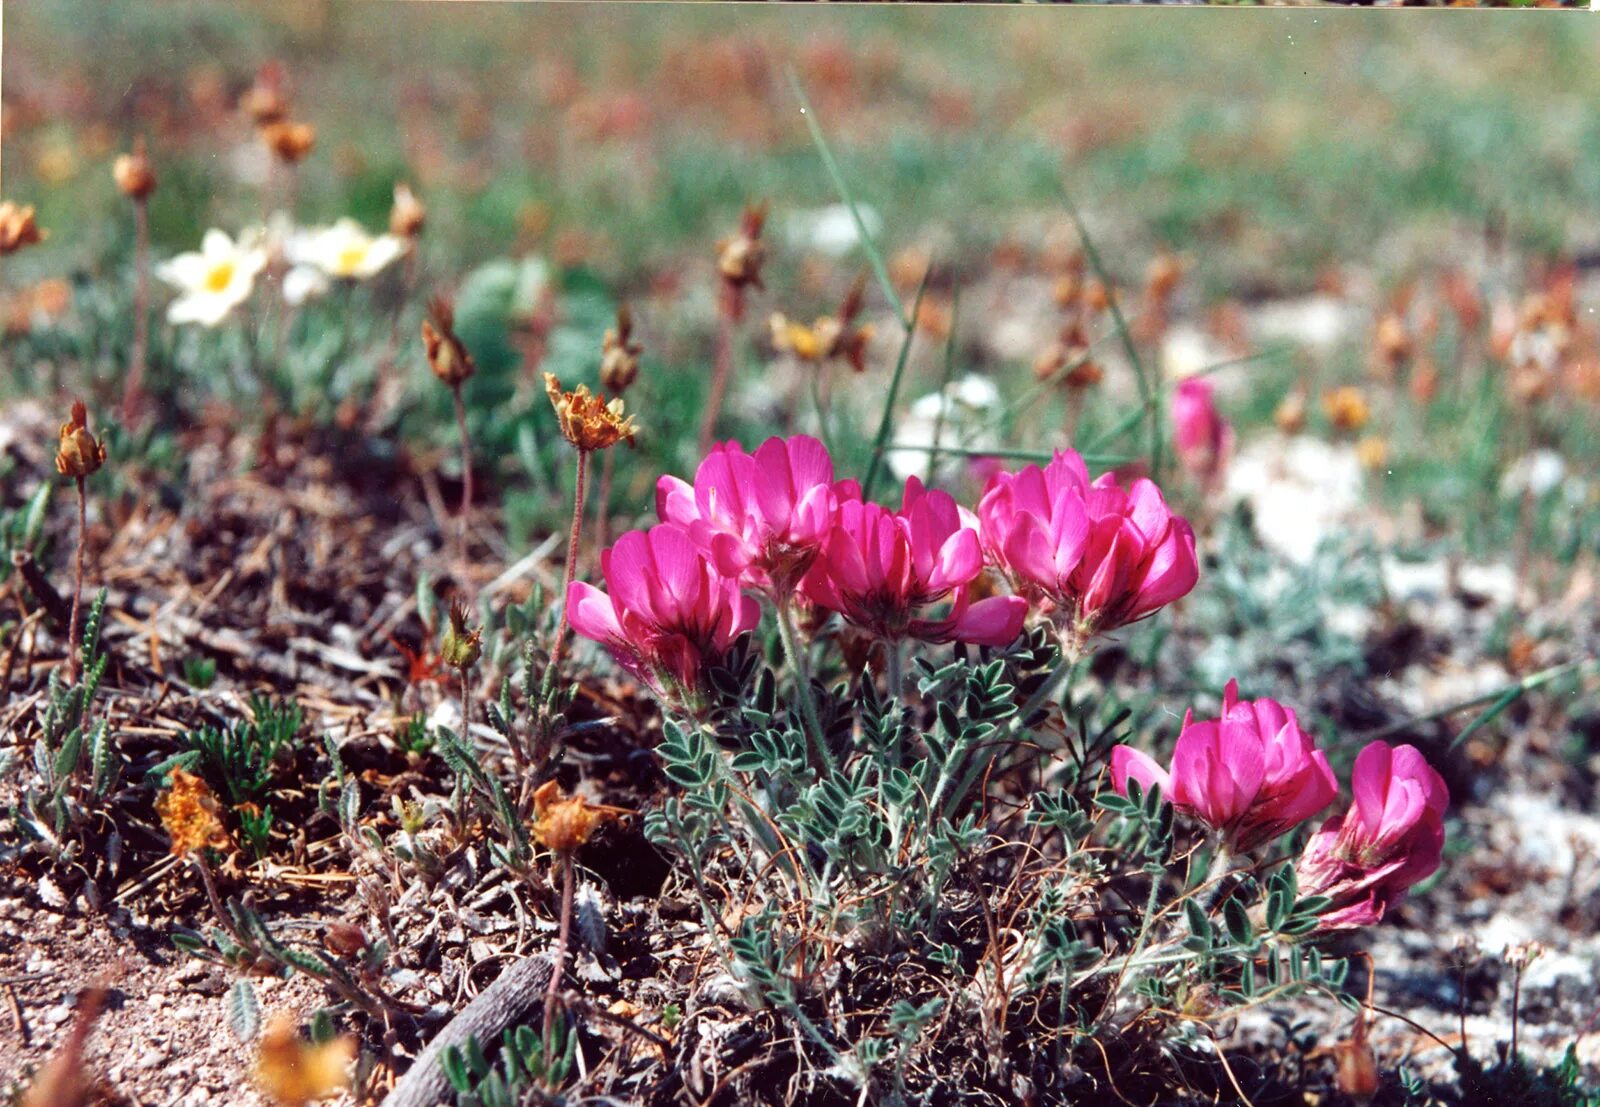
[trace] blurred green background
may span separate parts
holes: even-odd
[[[90,265],[123,223],[94,217],[117,210],[106,167],[134,133],[150,134],[164,179],[153,210],[158,244],[170,250],[193,243],[202,224],[233,226],[260,214],[260,192],[248,183],[250,134],[231,106],[265,58],[288,63],[297,114],[317,125],[321,144],[304,169],[302,217],[350,214],[380,224],[395,179],[412,179],[433,208],[432,250],[464,262],[523,238],[567,236],[624,283],[721,233],[747,197],[768,197],[776,210],[816,207],[834,198],[784,75],[791,64],[810,92],[859,195],[883,213],[890,244],[943,227],[958,245],[983,249],[1053,202],[1062,171],[1082,206],[1141,238],[1199,251],[1196,280],[1233,295],[1307,287],[1324,264],[1425,243],[1456,228],[1501,224],[1513,242],[1549,252],[1595,231],[1600,197],[1600,41],[1578,17],[1345,11],[633,6],[338,2],[243,4],[38,0],[8,7],[4,47],[5,195],[38,204],[53,243],[17,264],[60,269],[54,253]]]

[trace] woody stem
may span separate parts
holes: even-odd
[[[574,885],[573,864],[570,852],[561,852],[561,871],[562,887],[558,939],[551,973],[545,996],[543,1025],[546,1057],[550,1054],[553,1038],[554,1016],[569,943]]]
[[[68,673],[73,683],[77,681],[79,673],[79,644],[80,638],[79,623],[86,540],[86,495],[84,478],[78,477],[76,481],[78,500],[78,536],[75,565],[73,601],[68,625]]]
[[[458,518],[458,553],[464,572],[467,553],[468,529],[468,518],[473,496],[473,477],[470,433],[468,427],[461,385],[457,383],[453,388],[454,410],[461,447],[463,479],[461,500]]]

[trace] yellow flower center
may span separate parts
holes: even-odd
[[[219,293],[228,287],[232,280],[235,269],[234,263],[230,261],[223,261],[213,266],[207,271],[204,281],[204,286],[207,291],[213,293]]]
[[[359,245],[350,245],[341,250],[336,256],[335,263],[335,271],[338,276],[347,276],[354,274],[363,261],[367,251],[365,246]]]

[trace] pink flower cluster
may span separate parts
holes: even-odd
[[[1239,702],[1236,682],[1228,683],[1221,718],[1195,722],[1192,711],[1186,716],[1167,770],[1144,753],[1122,745],[1112,751],[1111,771],[1114,790],[1126,796],[1130,779],[1146,790],[1156,784],[1177,809],[1220,833],[1230,849],[1245,851],[1274,840],[1322,811],[1338,796],[1338,786],[1325,756],[1300,728],[1293,711],[1270,699]],[[1312,837],[1298,863],[1297,876],[1302,893],[1330,897],[1334,904],[1319,920],[1323,930],[1375,924],[1410,887],[1435,871],[1441,861],[1448,793],[1443,781],[1415,748],[1374,741],[1357,756],[1352,775],[1355,802],[1346,814],[1329,819]]]
[[[1143,618],[1190,592],[1199,577],[1194,533],[1187,521],[1171,512],[1154,483],[1141,477],[1125,492],[1109,473],[1091,483],[1083,459],[1074,451],[1057,451],[1047,467],[1028,466],[1016,473],[1001,472],[992,477],[978,507],[982,540],[990,558],[1019,593],[1037,602],[1079,640]]]
[[[855,481],[835,480],[831,457],[816,438],[767,439],[752,455],[733,442],[720,444],[701,462],[692,483],[666,475],[657,484],[658,527],[625,535],[601,559],[608,592],[575,582],[567,598],[574,631],[605,645],[623,666],[659,690],[695,688],[703,666],[714,661],[759,618],[750,590],[784,606],[799,599],[831,612],[879,639],[1004,645],[1017,638],[1031,603],[1079,641],[1146,616],[1190,591],[1198,576],[1193,529],[1169,510],[1155,485],[1142,479],[1125,492],[1108,475],[1091,483],[1082,459],[1073,451],[1058,452],[1047,466],[993,474],[976,515],[914,478],[907,480],[898,511],[863,499]],[[1013,585],[1013,595],[974,596],[985,568],[996,567]]]

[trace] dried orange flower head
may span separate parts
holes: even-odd
[[[281,1107],[304,1107],[309,1103],[328,1098],[349,1087],[351,1066],[356,1057],[356,1043],[351,1035],[343,1035],[321,1044],[314,1044],[301,1037],[291,1016],[279,1015],[272,1020],[261,1037],[254,1073],[254,1083],[270,1100]]]
[[[747,206],[743,213],[739,232],[733,236],[720,240],[717,245],[719,274],[728,285],[740,290],[749,287],[762,288],[761,268],[765,260],[765,249],[761,237],[768,210],[765,202]]]
[[[599,375],[602,389],[618,397],[636,380],[640,366],[641,346],[632,341],[633,322],[630,308],[624,304],[618,310],[616,327],[607,330],[602,341],[602,354]]]
[[[1370,413],[1366,399],[1360,389],[1350,386],[1342,386],[1324,394],[1322,404],[1324,412],[1335,429],[1342,431],[1357,431],[1367,423]]]
[[[395,186],[389,224],[391,233],[397,237],[408,239],[415,239],[423,228],[426,220],[426,207],[406,183],[402,182]]]
[[[534,794],[535,820],[533,831],[536,840],[545,847],[559,853],[571,852],[585,844],[599,826],[623,813],[620,809],[590,804],[582,795],[562,797],[558,781],[550,780],[538,788]]]
[[[145,200],[155,189],[158,181],[147,156],[143,138],[137,138],[131,152],[117,157],[113,165],[113,176],[118,188],[128,197],[135,200]]]
[[[315,146],[316,134],[314,126],[310,123],[285,120],[279,120],[266,125],[260,130],[262,140],[278,159],[287,164],[296,164],[303,160]]]
[[[453,307],[448,297],[436,296],[430,301],[429,308],[433,321],[423,320],[421,328],[425,351],[431,369],[441,382],[453,388],[458,387],[474,374],[476,368],[473,360],[453,330]]]
[[[638,429],[632,416],[624,415],[624,401],[619,397],[607,402],[604,396],[591,394],[587,386],[581,384],[572,392],[563,391],[559,379],[547,371],[544,376],[546,389],[564,436],[581,451],[589,452],[606,449],[623,440],[634,447]]]
[[[449,610],[449,624],[441,640],[440,657],[444,664],[464,672],[474,665],[481,654],[481,629],[467,629],[467,611],[459,601],[452,604]]]
[[[0,256],[12,254],[27,246],[37,244],[43,240],[45,233],[38,227],[34,205],[21,206],[9,201],[0,202]]]
[[[172,855],[184,856],[206,847],[222,849],[228,847],[228,839],[221,820],[219,802],[203,779],[182,769],[174,769],[169,776],[167,788],[156,800],[156,811],[172,842]]]
[[[61,425],[59,432],[59,443],[55,461],[58,471],[61,475],[81,480],[99,470],[106,460],[107,454],[105,446],[90,433],[87,426],[87,409],[80,399],[73,404],[70,421]]]

